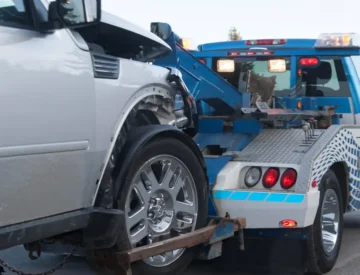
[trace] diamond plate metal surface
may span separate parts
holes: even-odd
[[[360,209],[360,172],[358,168],[358,163],[360,155],[360,147],[351,129],[359,129],[359,127],[352,126],[344,127],[338,127],[338,131],[336,133],[326,145],[324,149],[320,151],[314,160],[310,171],[311,175],[309,182],[315,181],[320,182],[323,176],[330,167],[333,164],[337,162],[344,162],[347,164],[349,175],[349,188],[350,198],[348,208],[349,211],[354,211]],[[304,165],[303,170],[311,168]]]
[[[235,153],[233,156],[233,160],[237,161],[269,163],[277,163],[300,164],[305,154],[314,144],[314,143],[324,131],[317,130],[316,133],[317,137],[310,143],[305,143],[305,132],[301,129],[268,129],[256,137],[243,151]],[[301,146],[306,144],[308,146]]]
[[[318,130],[315,134],[319,137],[308,147],[304,151],[300,145],[304,142],[305,136],[303,130],[297,129],[282,130],[276,129],[272,129],[266,130],[258,136],[241,152],[234,153],[233,161],[240,161],[247,165],[256,164],[262,164],[269,167],[275,163],[300,165],[298,176],[298,181],[293,191],[300,193],[305,193],[309,190],[311,182],[315,181],[320,182],[323,176],[332,165],[337,162],[343,162],[347,165],[349,174],[350,198],[348,209],[350,211],[360,209],[360,170],[358,170],[360,154],[360,147],[351,129],[360,129],[360,126],[346,125],[334,125],[325,130]]]

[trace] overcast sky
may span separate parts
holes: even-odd
[[[356,32],[360,34],[360,0],[256,0],[251,1],[239,0],[179,0],[175,1],[167,0],[103,0],[103,9],[116,14],[148,30],[151,22],[157,21],[170,23],[176,33],[180,36],[192,39],[196,45],[201,43],[226,40],[228,31],[231,26],[236,26],[244,39],[258,38],[292,38],[315,37],[322,32]]]

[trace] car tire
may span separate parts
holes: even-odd
[[[315,219],[314,224],[308,228],[308,238],[306,247],[307,257],[307,270],[313,274],[324,274],[332,270],[337,260],[340,250],[343,232],[343,215],[344,211],[343,206],[343,199],[341,193],[340,185],[335,173],[331,170],[328,170],[323,177],[319,186],[320,194],[319,207]],[[337,231],[336,240],[325,243],[324,235],[333,233]],[[331,215],[327,215],[330,219],[325,219],[325,215],[333,213],[334,218],[331,220]]]
[[[166,137],[160,137],[151,141],[139,150],[134,156],[125,177],[116,179],[115,185],[120,186],[119,194],[116,207],[125,213],[122,223],[122,232],[117,241],[115,250],[122,251],[161,240],[161,230],[167,227],[166,231],[179,234],[183,234],[206,226],[208,203],[208,184],[205,172],[195,154],[186,145],[176,138]],[[179,250],[172,255],[158,256],[132,263],[132,274],[145,274],[149,275],[172,274],[184,271],[198,252],[198,247]],[[177,182],[171,180],[159,172],[167,166],[176,169],[167,171],[173,171]],[[187,232],[183,232],[180,225],[187,224],[183,221],[178,223],[178,214],[190,224]],[[150,181],[149,191],[144,188]],[[186,215],[178,209],[189,211]],[[165,240],[176,235],[166,236]],[[180,188],[179,182],[184,183]],[[185,200],[182,204],[178,200]],[[182,208],[186,201],[186,208]],[[191,224],[191,218],[189,214],[193,214]],[[188,188],[186,195],[184,189]],[[180,189],[178,194],[174,191]],[[132,234],[137,231],[142,233]],[[195,213],[189,213],[193,209]],[[161,166],[152,166],[157,164]]]

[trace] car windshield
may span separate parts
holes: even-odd
[[[25,5],[23,0],[0,0],[0,24],[2,25],[11,24],[15,24],[28,25],[30,19],[26,11]]]
[[[276,83],[274,91],[276,96],[288,96],[290,89],[290,57],[270,57],[240,57],[235,59],[235,71],[231,73],[219,73],[220,75],[236,88],[243,92],[246,88],[247,78],[247,74],[249,70],[259,76],[274,78]],[[278,59],[280,58],[286,60],[286,65],[287,69],[286,72],[277,73],[269,72],[268,67],[268,59]]]

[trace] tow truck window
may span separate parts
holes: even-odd
[[[280,73],[272,73],[268,71],[268,63],[269,57],[246,57],[242,58],[235,58],[235,71],[232,73],[219,73],[221,76],[236,88],[243,92],[246,88],[247,79],[247,75],[248,69],[259,76],[270,77],[275,76],[276,85],[275,86],[274,92],[276,96],[288,96],[290,91],[290,57],[276,57],[276,59],[280,58],[286,60],[287,71]],[[216,72],[216,65],[217,60],[214,60],[213,66]]]
[[[302,74],[302,86],[304,96],[319,97],[350,97],[350,91],[347,79],[342,61],[340,57],[325,57],[320,60],[321,61],[319,66],[315,68],[309,68],[303,69]]]
[[[22,28],[28,28],[33,26],[31,18],[28,12],[27,12],[24,0],[0,0],[0,25],[11,27]]]
[[[351,56],[351,58],[355,67],[358,77],[360,78],[360,56]]]

